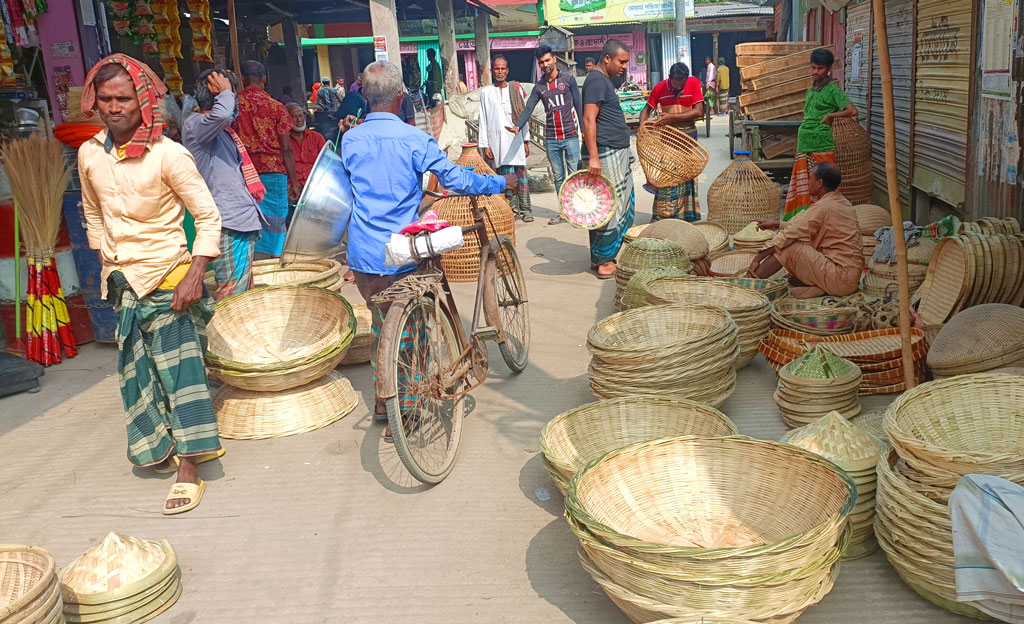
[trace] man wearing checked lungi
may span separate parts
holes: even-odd
[[[206,485],[198,475],[197,464],[223,455],[203,360],[206,343],[205,326],[213,312],[213,302],[202,282],[209,262],[220,254],[221,217],[213,198],[187,149],[163,135],[163,116],[158,105],[168,89],[145,64],[119,53],[101,60],[87,76],[82,97],[83,114],[98,113],[106,128],[79,148],[78,161],[89,246],[99,251],[102,268],[102,293],[119,315],[117,328],[119,385],[127,418],[128,458],[134,465],[178,474],[161,510],[167,515],[182,513],[198,506]],[[194,218],[196,233],[192,255],[188,251],[183,223],[186,208]]]
[[[610,221],[602,228],[590,231],[591,267],[600,279],[609,279],[615,276],[617,254],[622,244],[626,230],[633,225],[635,203],[631,165],[634,160],[630,150],[630,130],[626,123],[612,79],[622,76],[628,66],[630,54],[625,44],[617,39],[609,39],[603,47],[597,66],[588,73],[582,89],[584,140],[582,157],[591,175],[604,175],[612,182],[618,198],[618,205]]]

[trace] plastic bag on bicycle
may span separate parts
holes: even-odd
[[[423,214],[422,218],[398,231],[402,235],[414,235],[423,232],[437,232],[451,226],[449,222],[440,218],[436,211],[429,210]]]
[[[405,266],[426,258],[440,255],[445,252],[460,248],[464,245],[462,228],[457,226],[451,226],[436,232],[422,232],[414,236],[410,236],[399,234],[392,234],[389,242],[386,246],[386,265],[391,266]]]

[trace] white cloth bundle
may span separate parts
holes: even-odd
[[[416,254],[421,258],[440,255],[445,252],[460,248],[464,245],[462,228],[458,226],[451,226],[432,233],[422,233],[414,237],[398,234],[392,234],[390,241],[386,246],[386,265],[391,266],[403,266],[417,262],[412,250],[414,243]]]

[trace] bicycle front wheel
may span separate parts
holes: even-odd
[[[459,344],[451,321],[443,310],[439,313],[431,297],[421,297],[405,303],[392,305],[385,323],[384,332],[392,337],[389,358],[396,379],[397,395],[386,402],[389,424],[394,444],[401,460],[410,474],[423,483],[437,483],[444,479],[453,468],[462,432],[464,404],[461,399],[443,398],[455,388],[443,388],[441,374],[460,356]]]
[[[528,357],[530,338],[529,312],[525,278],[524,272],[517,256],[514,245],[509,237],[501,235],[491,241],[495,259],[494,288],[498,318],[490,319],[490,323],[496,325],[500,322],[500,326],[504,331],[504,339],[498,343],[502,357],[511,370],[516,373],[522,372],[526,366]]]

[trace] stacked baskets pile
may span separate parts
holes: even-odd
[[[214,400],[220,435],[230,439],[259,439],[291,435],[323,427],[350,413],[359,402],[350,383],[334,369],[342,360],[357,331],[356,317],[350,304],[339,294],[325,289],[305,286],[271,286],[248,291],[222,300],[208,328],[207,370],[225,382]]]
[[[650,305],[661,305],[674,303],[711,305],[725,310],[737,326],[740,352],[735,364],[737,371],[747,365],[757,355],[759,343],[768,335],[770,327],[770,304],[766,296],[749,289],[704,278],[685,277],[681,278],[661,277],[649,281],[645,288],[646,302]]]
[[[372,313],[366,304],[357,304],[352,306],[353,311],[356,321],[356,327],[353,339],[340,362],[341,365],[350,365],[361,364],[369,362],[372,356],[373,335],[372,330]]]
[[[856,505],[852,510],[848,520],[851,527],[850,544],[842,559],[856,559],[870,554],[878,548],[873,529],[875,513],[876,466],[888,450],[888,446],[880,439],[850,422],[835,410],[814,423],[790,431],[782,438],[783,442],[802,448],[821,456],[839,466],[856,483],[857,493]]]
[[[764,247],[767,242],[775,236],[776,232],[769,230],[762,230],[758,228],[756,221],[752,221],[733,235],[733,248],[737,250],[749,250],[758,251]]]
[[[40,548],[22,545],[0,545],[0,623],[46,624],[66,622],[63,615],[63,603],[54,560],[50,553]]]
[[[692,223],[704,237],[708,244],[709,248],[709,254],[712,255],[724,252],[729,251],[730,247],[730,240],[728,231],[720,224],[707,221],[699,221]]]
[[[778,388],[774,396],[787,425],[791,427],[798,427],[812,423],[832,411],[836,411],[846,418],[851,418],[862,413],[858,392],[861,379],[861,372],[858,366],[852,362],[839,357],[819,346],[779,369]]]
[[[60,572],[61,590],[63,595],[65,620],[70,623],[101,623],[144,622],[169,609],[181,594],[182,588],[176,553],[167,541],[147,541],[111,532],[99,543]]]
[[[631,243],[636,240],[643,231],[650,224],[644,224],[640,225],[635,225],[627,229],[624,235],[624,243],[627,244]]]
[[[1024,309],[1006,304],[985,304],[960,312],[944,325],[932,342],[927,357],[927,365],[936,378],[992,371],[999,369],[1016,372],[1024,369]]]
[[[650,224],[640,233],[638,240],[644,238],[659,238],[675,242],[685,251],[693,267],[693,272],[698,275],[706,275],[710,267],[710,248],[708,241],[697,227],[690,223],[676,219],[665,219]]]
[[[867,263],[868,272],[864,277],[862,290],[866,295],[882,297],[896,293],[898,282],[897,263],[890,264],[869,259]],[[935,240],[927,238],[919,238],[915,243],[907,248],[908,275],[910,292],[913,293],[924,281],[927,271],[929,262],[937,244]]]
[[[736,152],[735,159],[716,179],[709,188],[707,196],[708,204],[708,220],[723,225],[730,234],[737,233],[752,221],[771,219],[779,219],[781,204],[781,196],[778,188],[772,180],[750,160],[750,152]]]
[[[864,203],[854,206],[862,239],[862,248],[866,263],[870,260],[878,243],[875,234],[879,229],[892,225],[890,214],[885,209],[876,205]]]
[[[700,305],[673,304],[643,307],[614,314],[598,322],[588,333],[587,345],[592,355],[589,371],[591,391],[599,398],[611,398],[642,394],[693,400],[714,407],[720,406],[735,389],[736,372],[734,366],[739,350],[737,326],[723,309]]]
[[[759,292],[767,297],[770,301],[774,301],[776,298],[788,296],[789,284],[785,278],[776,278],[762,279],[738,277],[739,278],[716,278],[717,281],[736,285]]]
[[[545,467],[559,489],[564,494],[572,477],[587,464],[611,451],[636,443],[662,438],[688,435],[707,436],[725,436],[738,434],[735,424],[718,410],[692,401],[646,396],[632,396],[603,400],[581,406],[559,415],[547,423],[541,434],[540,446]]]
[[[756,256],[756,252],[748,250],[738,250],[716,254],[711,257],[711,262],[707,274],[710,277],[741,277],[746,276],[752,263]]]
[[[660,267],[673,268],[688,272],[690,268],[690,261],[684,249],[674,242],[669,240],[642,236],[625,248],[618,261],[615,275],[616,287],[614,300],[616,310],[623,310],[622,299],[627,285],[632,277],[641,270]]]
[[[786,624],[796,619],[806,608],[820,601],[830,591],[837,573],[837,563],[848,542],[847,517],[854,504],[855,484],[833,465],[807,451],[779,443],[730,436],[669,438],[638,443],[613,451],[587,464],[571,479],[566,497],[566,518],[580,542],[579,555],[583,565],[617,606],[634,622],[648,622],[665,618],[727,618]]]
[[[681,129],[668,124],[656,126],[652,121],[642,124],[637,134],[636,146],[639,161],[650,184],[658,188],[673,187],[697,178],[706,166],[710,158],[709,152],[698,142]]]
[[[949,610],[975,617],[984,617],[972,606],[957,602],[952,527],[948,503],[951,492],[965,475],[982,474],[1000,477],[1024,486],[1024,376],[982,373],[922,384],[905,393],[888,408],[883,423],[895,451],[878,464],[878,481],[875,531],[880,545],[903,580],[925,598]]]
[[[771,317],[773,325],[778,328],[824,336],[853,333],[857,328],[857,318],[861,311],[857,307],[824,301],[820,299],[800,299],[785,297],[776,299],[772,303]]]
[[[341,263],[331,259],[307,260],[282,265],[277,258],[254,261],[252,268],[253,282],[254,287],[276,285],[304,286],[322,287],[339,293],[344,284],[344,274]],[[213,271],[209,270],[204,277],[204,282],[211,295],[217,289]]]
[[[645,291],[646,284],[652,280],[661,277],[684,277],[690,275],[688,271],[674,267],[654,267],[638,271],[629,279],[618,303],[621,310],[627,310],[647,305]]]

